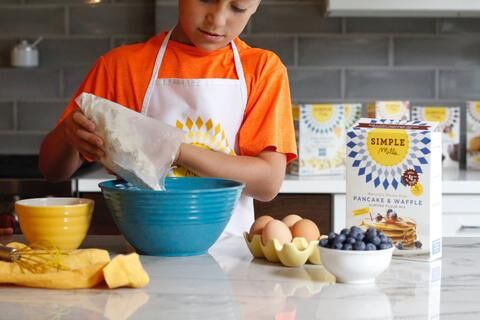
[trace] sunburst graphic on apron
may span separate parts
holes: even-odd
[[[417,173],[422,174],[424,166],[428,164],[427,155],[430,154],[431,140],[428,135],[428,131],[420,130],[413,130],[407,133],[405,130],[404,136],[408,136],[408,148],[405,153],[398,162],[390,164],[380,163],[374,160],[369,152],[367,140],[370,136],[363,128],[355,128],[347,133],[350,140],[347,144],[347,157],[352,159],[351,165],[357,173],[358,176],[363,176],[366,184],[373,184],[375,188],[383,188],[385,191],[391,188],[396,189],[403,185],[407,187],[401,177],[404,172],[409,169],[414,169]],[[383,120],[372,120],[371,123],[384,123],[386,124],[393,123],[422,126],[429,126],[428,123],[420,121],[398,121],[381,119]]]
[[[200,117],[193,118],[187,117],[184,122],[177,120],[175,126],[180,129],[186,132],[183,138],[183,142],[203,148],[231,155],[236,155],[233,149],[229,144],[228,140],[224,131],[222,128],[221,124],[216,124],[209,118],[206,122]],[[180,166],[181,167],[174,168],[171,175],[179,177],[184,176],[196,176],[196,174],[185,168]]]

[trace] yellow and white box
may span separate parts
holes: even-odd
[[[327,104],[301,104],[293,106],[293,111],[298,151],[298,158],[289,165],[288,172],[292,174],[301,175],[320,175],[343,174],[345,170],[345,124],[344,109],[341,105]]]
[[[347,132],[346,185],[346,223],[347,227],[356,225],[365,229],[372,226],[392,239],[396,249],[394,255],[415,260],[431,260],[441,257],[442,251],[442,203],[441,132],[436,130],[437,123],[422,121],[405,121],[361,118],[357,125]]]
[[[476,170],[480,170],[480,101],[467,101],[466,130],[466,161],[467,169]]]
[[[442,164],[444,168],[454,168],[459,169],[460,145],[460,107],[432,106],[413,106],[411,110],[411,119],[413,120],[433,122],[438,122],[437,130],[442,131]]]
[[[376,102],[369,104],[367,109],[369,118],[385,119],[400,120],[406,120],[410,119],[410,101],[377,101]]]
[[[362,115],[362,104],[360,103],[351,103],[347,104],[343,104],[339,105],[339,106],[344,108],[345,126],[346,130],[348,130],[355,125]]]

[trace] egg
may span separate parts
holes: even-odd
[[[308,242],[315,240],[319,240],[320,234],[319,230],[316,224],[312,221],[308,219],[303,219],[298,221],[292,226],[291,231],[293,237],[301,237],[305,238]]]
[[[292,238],[292,234],[290,230],[286,224],[279,220],[274,219],[268,222],[263,229],[261,238],[264,246],[271,240],[276,239],[282,245],[291,242]]]
[[[254,235],[257,234],[261,235],[264,227],[270,221],[274,219],[270,216],[266,215],[265,216],[261,216],[257,218],[254,222],[251,227],[248,235],[248,239],[251,241],[252,240]]]
[[[291,214],[286,216],[282,219],[282,223],[283,221],[290,229],[297,221],[302,220],[302,217],[298,216],[300,215],[293,214]]]

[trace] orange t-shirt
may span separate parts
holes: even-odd
[[[286,154],[288,163],[296,158],[297,152],[293,125],[290,92],[286,68],[274,53],[266,50],[251,47],[237,37],[235,43],[238,49],[244,72],[247,85],[248,99],[243,121],[238,133],[238,147],[241,155],[255,156],[266,149]],[[141,113],[142,103],[153,71],[156,55],[167,32],[163,32],[143,43],[123,46],[112,50],[98,59],[67,106],[59,122],[78,107],[74,99],[83,92],[88,92],[123,105]],[[159,71],[159,78],[182,78],[186,79],[203,78],[221,78],[238,79],[235,68],[233,52],[230,46],[214,51],[205,51],[195,47],[170,40]]]

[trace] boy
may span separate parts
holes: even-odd
[[[261,0],[179,0],[179,20],[175,28],[167,33],[163,32],[144,43],[116,48],[100,58],[91,70],[70,102],[56,128],[47,135],[41,146],[39,165],[46,178],[53,181],[67,179],[76,171],[85,159],[98,160],[104,155],[103,142],[95,133],[95,125],[81,113],[74,100],[82,92],[88,92],[113,101],[191,133],[186,135],[177,155],[175,175],[215,176],[244,182],[246,187],[238,205],[226,229],[227,233],[238,234],[248,230],[254,219],[252,197],[261,201],[269,201],[277,195],[284,177],[286,164],[296,157],[296,153],[289,87],[286,69],[276,55],[269,51],[252,48],[237,38],[259,6]]]

